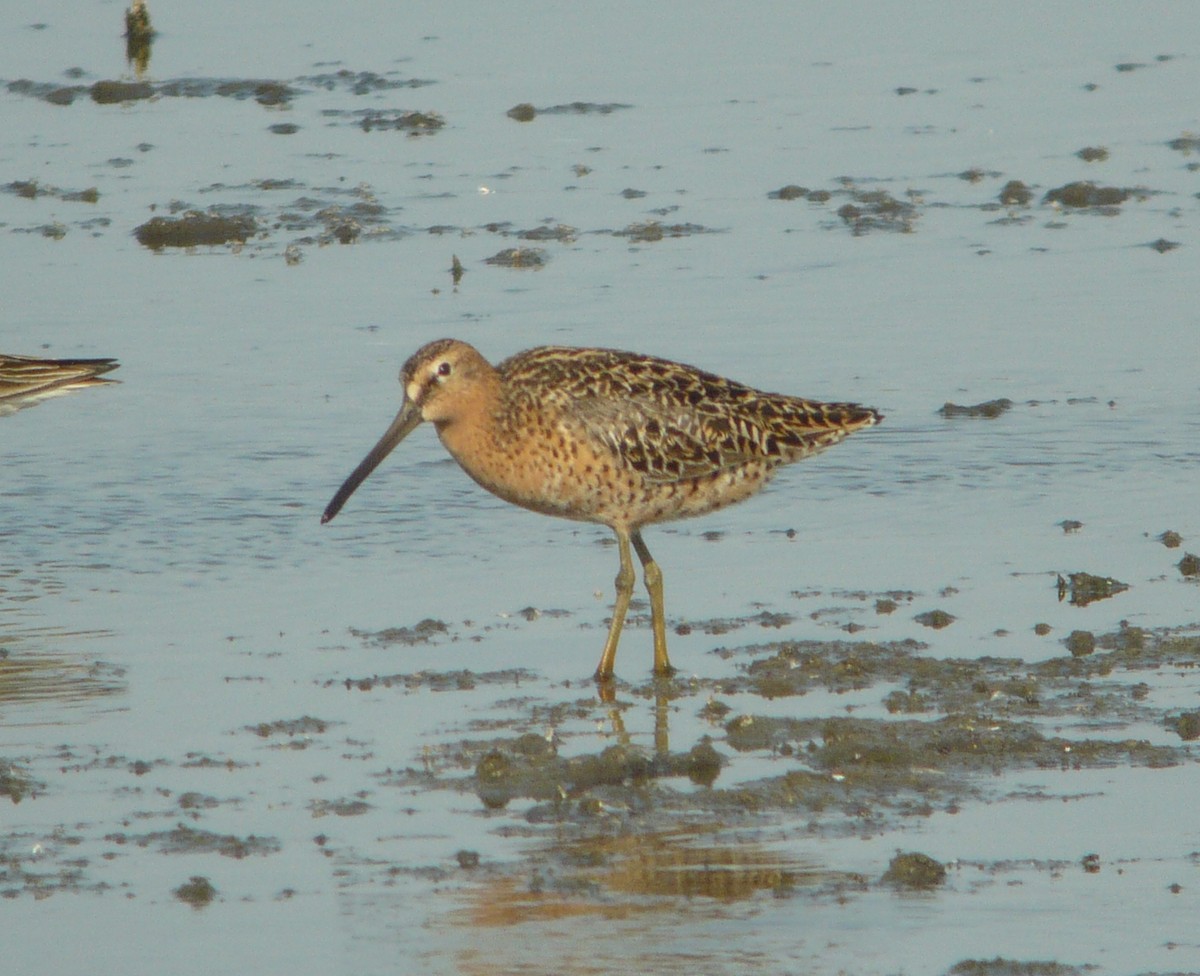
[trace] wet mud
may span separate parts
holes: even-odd
[[[376,191],[366,185],[354,188],[306,186],[288,175],[238,187],[219,184],[179,188],[182,194],[216,194],[224,199],[208,207],[177,201],[162,201],[157,209],[188,211],[181,216],[156,216],[129,229],[143,245],[153,250],[252,245],[257,252],[283,254],[291,265],[299,262],[302,247],[383,241],[430,233],[529,235],[506,227],[442,224],[422,226],[403,223],[401,202],[377,199]],[[1129,201],[1147,202],[1156,196],[1154,188],[1105,186],[1083,178],[1048,189],[980,166],[959,173],[930,176],[928,187],[898,189],[885,181],[830,175],[766,192],[773,201],[807,201],[819,226],[829,230],[844,228],[856,236],[882,232],[915,234],[922,216],[933,209],[966,208],[988,215],[998,205],[1009,209],[1008,223],[1023,223],[1040,210],[1051,222],[1063,210],[1116,216]],[[253,78],[180,78],[161,81],[101,79],[69,85],[23,78],[0,82],[10,93],[43,101],[58,110],[85,111],[74,102],[86,100],[99,107],[178,98],[252,100],[268,111],[298,112],[314,96],[373,97],[434,86],[436,82],[389,72],[345,69],[284,80]],[[453,122],[433,108],[322,108],[321,125],[349,124],[368,134],[398,132],[414,137],[433,135]],[[569,246],[581,235],[609,235],[638,245],[722,230],[691,222],[666,223],[654,216],[618,229],[595,227],[531,238]],[[583,101],[537,108],[524,102],[506,113],[521,122],[554,115],[602,116],[636,109],[635,105]],[[91,203],[102,200],[100,189],[63,190],[20,179],[0,188],[33,200],[42,196]],[[553,257],[542,249],[509,248],[490,256],[478,255],[475,260],[505,268],[539,268]],[[21,229],[56,238],[77,230],[99,235],[114,229],[111,215],[34,226]],[[949,190],[942,197],[933,188],[943,178],[979,186],[981,195],[973,202]],[[1186,134],[1162,142],[1170,151],[1195,153],[1194,138]],[[1107,150],[1087,146],[1076,154],[1085,165],[1104,161]],[[270,123],[270,131],[286,135],[300,131],[304,121]],[[1163,236],[1147,245],[1165,253],[1181,245]],[[281,205],[270,199],[281,188],[300,194]],[[577,165],[574,175],[585,180],[593,168]],[[363,202],[345,202],[346,195],[362,195]],[[155,151],[148,139],[142,151]]]
[[[474,795],[481,809],[504,814],[505,829],[539,841],[518,863],[485,862],[488,890],[501,886],[519,894],[533,869],[543,891],[569,892],[574,912],[596,912],[613,894],[729,898],[768,894],[847,897],[875,886],[941,884],[943,875],[914,852],[876,879],[791,865],[762,847],[761,837],[782,813],[799,818],[808,836],[871,836],[904,829],[905,821],[1005,799],[1013,772],[1121,767],[1165,769],[1196,760],[1188,744],[1200,737],[1199,713],[1163,704],[1174,684],[1200,667],[1200,638],[1128,627],[1088,639],[1087,654],[1077,652],[1078,631],[1066,637],[1061,654],[1033,662],[1015,658],[933,658],[919,641],[786,641],[716,648],[714,656],[734,666],[727,678],[658,680],[619,687],[613,701],[604,701],[587,687],[557,695],[530,671],[439,672],[337,677],[319,683],[323,694],[466,694],[488,688],[499,709],[475,734],[422,746],[419,765],[388,770],[358,796],[313,796],[312,816],[355,817],[368,812],[388,790]],[[136,847],[166,854],[211,854],[234,859],[269,856],[281,850],[279,838],[209,831],[202,823],[228,803],[203,791],[162,791],[173,802],[162,815],[192,822],[146,831],[104,829],[89,842],[113,854]],[[80,860],[65,855],[84,838],[66,842],[62,857],[21,855],[23,835],[2,837],[0,887],[7,896],[103,888],[107,854]],[[174,768],[239,768],[233,757],[144,758],[62,753],[59,765],[76,773],[156,778]],[[271,749],[327,749],[353,732],[343,724],[307,715],[293,719],[269,719],[240,731]],[[414,648],[414,632],[449,640],[458,628],[428,620],[412,629],[357,635],[366,646]],[[4,757],[0,777],[8,802],[22,802],[45,791],[14,758]],[[59,696],[120,694],[120,686],[60,673]],[[651,743],[624,732],[624,715],[649,708],[657,715]],[[710,729],[697,740],[674,742],[670,724],[684,710]],[[857,705],[812,713],[803,700],[815,694],[850,697]],[[737,772],[743,757],[768,760],[775,773],[747,780]],[[1175,738],[1175,745],[1120,734],[1125,727],[1158,727]],[[729,632],[765,625],[759,616],[718,627],[695,621],[690,628]],[[515,614],[511,626],[526,626],[537,617]],[[766,704],[793,699],[785,714]]]

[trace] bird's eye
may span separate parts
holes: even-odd
[[[451,363],[443,361],[438,366],[436,372],[439,377],[448,377],[452,371]]]

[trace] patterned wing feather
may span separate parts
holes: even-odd
[[[72,359],[54,360],[4,354],[0,354],[0,399],[27,396],[40,392],[64,387],[90,385],[101,374],[115,369],[117,365],[113,359]]]
[[[610,350],[543,348],[520,354],[499,367],[516,389],[539,390],[542,397],[553,395],[562,421],[579,427],[587,437],[654,482],[665,483],[706,476],[753,461],[776,465],[794,462],[836,444],[849,433],[880,419],[874,410],[847,403],[822,403],[759,391],[708,372],[651,357]]]

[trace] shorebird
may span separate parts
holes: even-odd
[[[44,399],[86,387],[111,382],[98,377],[118,367],[115,359],[47,359],[5,354],[0,353],[0,416],[10,414]]]
[[[612,618],[595,677],[599,683],[613,679],[616,650],[636,580],[630,547],[640,560],[650,601],[656,675],[673,674],[667,651],[662,574],[641,536],[643,526],[708,513],[749,497],[765,485],[778,467],[806,458],[883,419],[876,410],[853,403],[827,403],[761,391],[693,367],[658,358],[610,349],[545,346],[521,352],[493,367],[471,344],[444,338],[421,347],[401,368],[404,403],[384,435],[337,491],[320,518],[325,524],[336,516],[350,496],[390,452],[424,420],[432,423],[444,447],[473,480],[501,499],[535,512],[606,525],[616,534],[620,560]]]

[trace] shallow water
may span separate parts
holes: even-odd
[[[1186,4],[1012,13],[1009,7],[872,6],[657,9],[405,6],[386,15],[262,3],[151,8],[157,30],[142,100],[98,105],[95,82],[138,79],[125,60],[120,4],[51,2],[1,11],[0,220],[5,305],[0,351],[52,357],[115,356],[119,381],[0,417],[0,631],[1,937],[14,972],[108,971],[583,972],[944,972],[963,960],[1053,961],[1102,973],[1199,971],[1195,747],[1171,723],[1198,708],[1194,650],[1136,659],[1110,644],[1112,669],[1040,677],[1036,706],[1002,683],[1061,658],[1068,633],[1196,632],[1198,584],[1177,568],[1200,536],[1194,501],[1200,427],[1194,282],[1200,29]],[[617,557],[603,530],[522,513],[483,493],[419,430],[325,528],[319,512],[396,411],[398,365],[421,343],[445,334],[468,339],[493,359],[544,341],[634,348],[707,367],[761,387],[877,405],[885,424],[782,474],[761,498],[702,520],[650,529],[647,540],[665,573],[677,683],[656,702],[644,605],[626,627],[616,707],[598,701],[589,679],[603,639]],[[1028,721],[1044,736],[1091,742],[1144,741],[1162,753],[1040,765],[1013,760],[886,785],[858,810],[777,803],[773,779],[818,767],[826,783],[855,784],[856,770],[819,767],[821,736],[738,750],[729,720],[892,719],[884,700],[920,688],[930,710],[894,718],[935,722],[963,707],[916,666],[768,698],[746,675],[781,642],[861,641],[867,665],[904,640],[909,659],[1026,661],[986,672],[971,720]],[[480,804],[475,763],[534,733],[564,762],[626,745],[649,757],[685,755],[706,735],[727,763],[710,789],[672,769],[579,788],[564,766],[560,801],[517,791],[501,810]],[[133,234],[151,218],[208,210],[256,220],[244,244],[149,250]],[[879,882],[896,850],[921,850],[950,868],[936,890],[900,894]],[[1134,191],[1119,206],[1075,208],[1042,202],[1048,191],[1078,180]],[[1057,578],[1077,571],[1118,579],[1130,589],[1084,607],[1059,599]],[[362,123],[411,111],[439,114],[446,126],[419,136]],[[939,407],[1007,397],[1014,405],[995,419],[940,417]],[[513,246],[544,249],[541,270],[485,263]],[[172,893],[197,875],[217,896],[193,912]],[[405,644],[370,636],[429,619],[446,625]],[[1030,187],[1028,206],[999,203],[1011,179]],[[830,198],[771,199],[792,183]],[[913,619],[936,609],[956,618],[941,630]],[[522,102],[539,110],[526,124],[505,115]]]

